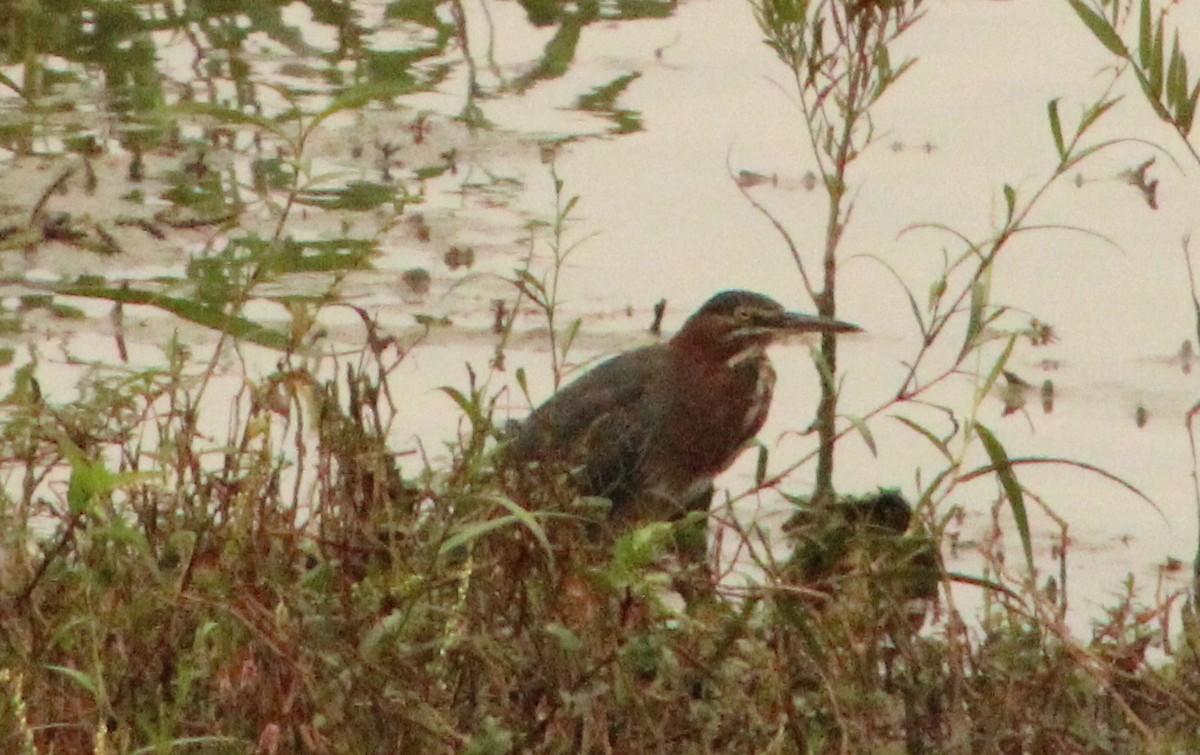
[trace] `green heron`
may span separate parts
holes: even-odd
[[[779,334],[805,332],[851,332],[861,328],[838,320],[785,311],[779,303],[761,294],[736,290],[722,292],[709,299],[669,341],[625,352],[607,360],[557,392],[518,427],[509,446],[510,458],[520,462],[538,462],[569,471],[580,494],[611,499],[613,518],[626,521],[673,520],[691,511],[706,510],[711,500],[714,477],[729,467],[765,422],[776,377],[764,348]]]

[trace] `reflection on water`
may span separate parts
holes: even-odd
[[[583,318],[574,359],[580,362],[650,339],[648,324],[668,334],[712,292],[731,287],[755,288],[804,309],[794,266],[775,233],[742,199],[738,185],[780,214],[805,252],[818,249],[822,199],[790,105],[768,79],[779,74],[746,9],[736,4],[633,2],[483,4],[465,9],[430,2],[266,5],[81,3],[73,6],[22,4],[1,23],[0,144],[5,149],[0,241],[16,253],[3,259],[11,327],[63,338],[61,362],[78,361],[83,340],[90,358],[153,365],[181,322],[192,343],[211,343],[213,319],[225,303],[252,296],[255,316],[223,325],[273,347],[289,341],[291,317],[303,307],[346,301],[377,314],[384,329],[422,344],[394,378],[408,386],[396,447],[453,435],[453,407],[434,386],[464,384],[466,361],[482,372],[496,363],[495,325],[514,315],[519,334],[508,346],[498,383],[524,367],[535,403],[551,391],[543,321],[510,307],[506,277],[527,260],[544,264],[545,221],[553,201],[547,158],[581,199],[574,239],[586,239],[562,277],[564,318]],[[1027,235],[993,272],[992,290],[1046,336],[1019,353],[979,418],[999,434],[1012,457],[1072,457],[1115,473],[1155,500],[1161,516],[1123,487],[1078,469],[1045,465],[1019,470],[1050,512],[1031,510],[1039,562],[1048,574],[1065,553],[1080,627],[1129,572],[1141,586],[1153,587],[1162,566],[1191,555],[1195,538],[1184,415],[1195,399],[1193,323],[1178,250],[1197,191],[1142,145],[1129,144],[1078,167],[1077,178],[1046,197],[1044,223],[1093,229],[1113,243],[1059,230]],[[884,130],[856,185],[854,222],[847,229],[841,311],[869,334],[843,343],[843,410],[859,415],[896,392],[918,336],[904,291],[870,256],[883,258],[919,291],[939,266],[945,239],[909,229],[916,223],[951,221],[986,230],[1003,210],[1002,185],[1023,190],[1052,167],[1044,103],[1090,85],[1103,53],[1074,34],[1045,34],[1071,19],[1032,4],[944,3],[904,41],[921,60],[876,117]],[[902,423],[886,415],[870,423],[877,454],[851,434],[840,446],[837,487],[851,494],[897,485],[913,498],[938,460]],[[761,437],[779,463],[808,454],[815,384],[805,347],[778,348],[780,380],[775,409]],[[956,496],[957,542],[1014,541],[994,486],[980,480]],[[330,344],[361,343],[361,321],[331,306],[317,314]],[[787,505],[770,492],[741,502],[741,516],[781,521]],[[974,377],[965,375],[929,399],[957,407],[973,399]],[[722,481],[735,492],[749,488],[755,460],[747,456]],[[812,472],[804,466],[784,482],[788,493],[807,490]],[[913,417],[936,426],[938,409],[912,406]],[[1130,132],[1142,127],[1141,113],[1117,108]],[[969,572],[978,559],[964,547],[955,566]],[[528,408],[514,387],[509,412],[518,417]],[[274,354],[249,358],[253,369],[271,370]],[[21,28],[48,29],[35,39],[18,36]]]

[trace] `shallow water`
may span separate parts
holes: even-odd
[[[744,4],[694,0],[668,18],[587,29],[570,72],[522,94],[479,103],[496,130],[475,132],[434,117],[426,149],[404,159],[431,164],[450,145],[458,150],[457,169],[425,182],[425,202],[405,212],[425,218],[431,240],[421,241],[413,223],[364,217],[365,233],[383,229],[376,270],[351,275],[343,291],[397,333],[416,338],[412,313],[447,315],[455,326],[434,330],[395,376],[406,398],[394,440],[396,447],[437,449],[455,430],[455,408],[436,386],[465,386],[467,362],[483,374],[493,353],[490,302],[513,291],[504,281],[529,253],[527,221],[552,215],[554,191],[538,138],[591,135],[559,146],[556,167],[567,194],[581,197],[568,240],[583,240],[564,269],[561,293],[565,316],[584,318],[575,359],[582,361],[645,341],[653,302],[666,297],[668,332],[714,291],[736,287],[763,291],[798,309],[810,309],[794,263],[774,229],[744,200],[729,173],[747,170],[775,178],[749,191],[782,218],[815,267],[825,209],[823,194],[805,187],[814,168],[784,77]],[[1056,388],[1053,412],[1044,412],[1035,391],[1022,410],[1002,417],[1003,401],[988,398],[978,418],[998,435],[1011,456],[1066,456],[1108,470],[1144,492],[1158,508],[1098,475],[1066,466],[1022,467],[1018,475],[1069,527],[1070,624],[1082,633],[1130,574],[1149,602],[1168,557],[1189,562],[1196,546],[1196,515],[1185,415],[1195,400],[1195,378],[1171,357],[1196,333],[1181,246],[1200,192],[1187,157],[1123,81],[1127,96],[1092,138],[1136,135],[1162,146],[1128,142],[1087,161],[1046,195],[1032,223],[1085,228],[1108,239],[1064,229],[1031,232],[1013,242],[995,268],[992,297],[1052,324],[1059,341],[1039,348],[1023,345],[1008,367],[1036,387],[1049,378]],[[1106,52],[1081,29],[1066,5],[1030,0],[959,2],[927,2],[928,14],[900,45],[919,60],[875,113],[879,138],[851,175],[856,210],[843,244],[838,312],[868,332],[841,341],[842,412],[863,415],[893,396],[919,343],[903,290],[872,255],[886,260],[921,298],[954,238],[913,225],[945,222],[978,239],[1000,222],[1005,182],[1024,197],[1049,174],[1055,162],[1045,103],[1058,96],[1066,127],[1106,85]],[[839,445],[836,485],[845,494],[897,486],[913,498],[941,456],[888,414],[898,413],[938,426],[938,413],[906,406],[871,420],[877,456],[852,432]],[[466,73],[459,68],[432,93],[406,96],[404,111],[337,116],[311,145],[322,165],[367,178],[379,170],[372,155],[354,157],[353,147],[392,137],[420,110],[454,116],[462,109]],[[810,423],[817,382],[804,344],[784,344],[772,351],[780,376],[774,409],[761,438],[770,448],[773,470],[812,451],[813,438],[796,434]],[[512,79],[545,44],[550,32],[525,26],[517,5],[489,3],[498,71]],[[522,316],[499,383],[524,366],[536,400],[551,393],[549,359],[536,317]],[[165,245],[133,241],[121,263],[131,278],[151,278],[214,240],[199,231]],[[610,120],[572,108],[580,93],[639,71],[617,103],[638,113],[645,130],[615,138]],[[963,541],[987,540],[999,491],[989,477],[962,487],[948,502],[964,509]],[[154,364],[177,322],[164,314],[132,312],[133,364]],[[79,324],[44,323],[45,332],[68,336],[63,354],[85,342],[89,359],[115,359],[93,337],[110,332],[104,304],[83,302],[96,319]],[[1044,574],[1058,573],[1052,554],[1060,529],[1030,502],[1038,563]],[[1156,155],[1159,209],[1154,211],[1119,174]],[[738,516],[779,521],[787,509],[777,495],[767,492],[738,503]],[[334,307],[322,314],[335,342],[356,343],[363,337],[354,314]],[[81,263],[40,252],[18,264],[28,277],[52,277]],[[972,400],[973,379],[964,377],[935,392],[935,398],[962,409]],[[749,453],[719,481],[736,495],[750,487],[754,461]],[[448,270],[443,254],[452,245],[475,249],[471,269]],[[430,291],[418,295],[401,282],[404,270],[430,270]],[[811,464],[789,476],[782,488],[800,494],[811,486]],[[288,276],[280,290],[322,290],[321,277]],[[968,548],[953,560],[953,569],[976,574],[980,558]],[[8,166],[5,182],[30,183],[30,163],[18,161]],[[313,234],[336,235],[335,220],[314,215],[307,227]],[[272,370],[273,354],[248,347],[252,366]],[[262,303],[252,317],[283,322],[282,308]],[[80,372],[63,365],[57,390],[68,393]],[[976,587],[955,592],[961,608],[979,605]],[[529,410],[514,389],[505,409],[515,418]],[[471,7],[471,29],[485,29],[480,6]],[[1019,545],[1009,532],[1009,564],[1019,563]],[[549,269],[543,231],[537,264]]]
[[[1171,359],[1194,329],[1180,240],[1188,231],[1198,187],[1164,155],[1138,142],[1122,145],[1078,167],[1082,187],[1066,180],[1052,189],[1031,222],[1086,227],[1113,242],[1069,230],[1046,230],[1018,239],[996,267],[994,297],[1052,324],[1060,340],[1040,348],[1023,347],[1009,367],[1035,386],[1050,378],[1056,387],[1053,412],[1043,413],[1036,392],[1023,411],[1002,417],[1003,401],[990,399],[979,417],[1004,443],[1010,455],[1072,458],[1110,471],[1145,492],[1159,511],[1115,483],[1074,467],[1022,467],[1019,478],[1068,523],[1071,624],[1082,632],[1130,574],[1149,601],[1169,556],[1188,561],[1195,548],[1196,512],[1184,415],[1195,399],[1195,378]],[[793,262],[773,230],[740,196],[728,168],[780,175],[782,187],[758,186],[754,195],[780,213],[803,249],[818,250],[824,198],[803,188],[803,175],[815,167],[801,141],[796,112],[776,83],[784,78],[743,6],[698,1],[681,7],[676,18],[639,27],[647,52],[663,38],[679,38],[647,67],[622,102],[642,112],[647,131],[623,138],[572,145],[558,163],[569,190],[581,192],[582,232],[600,232],[575,258],[564,281],[568,304],[582,314],[631,304],[639,310],[630,331],[648,322],[648,304],[665,296],[672,327],[716,289],[738,286],[762,291],[807,309]],[[937,3],[902,45],[921,60],[882,105],[877,119],[884,133],[858,166],[855,216],[844,244],[839,314],[866,327],[867,335],[842,340],[843,412],[863,413],[893,394],[918,340],[902,290],[868,254],[883,257],[921,294],[953,239],[931,231],[901,232],[916,223],[950,223],[976,238],[985,234],[1003,210],[1002,184],[1030,192],[1054,167],[1045,103],[1057,96],[1068,124],[1108,81],[1095,72],[1108,62],[1103,50],[1082,32],[1065,3]],[[878,458],[852,433],[839,446],[837,486],[844,493],[897,485],[912,497],[918,469],[936,469],[937,453],[892,419],[872,421]],[[781,375],[774,411],[761,437],[782,461],[811,451],[812,440],[793,435],[809,423],[816,381],[804,347],[786,345],[773,352]],[[965,508],[964,540],[983,540],[989,532],[997,487],[986,477],[963,488],[950,501]],[[1178,147],[1132,96],[1096,137],[1135,134],[1178,152]],[[1119,174],[1156,154],[1160,210],[1154,211]],[[1051,553],[1060,529],[1030,502],[1035,544],[1044,574],[1057,574]],[[736,492],[748,487],[754,461],[749,453],[721,481]],[[965,378],[939,396],[950,402],[969,401],[973,385]],[[786,481],[791,492],[807,490],[812,472],[807,466]],[[783,505],[765,498],[744,508],[764,517]],[[968,554],[952,566],[968,573],[979,567]],[[963,588],[959,605],[978,603],[974,588]],[[905,415],[936,423],[934,413],[901,409]],[[1010,563],[1018,563],[1019,547],[1009,533]],[[1148,412],[1145,427],[1134,421],[1139,406]],[[602,69],[611,59],[598,53],[594,64]]]
[[[1130,574],[1149,599],[1169,556],[1187,561],[1196,546],[1196,512],[1184,415],[1195,399],[1194,378],[1170,358],[1195,333],[1179,239],[1187,232],[1198,188],[1168,158],[1142,142],[1120,146],[1077,168],[1082,186],[1066,180],[1050,190],[1032,223],[1086,227],[1113,242],[1069,230],[1046,230],[1018,239],[996,267],[994,297],[1052,324],[1060,340],[1045,347],[1021,349],[1009,368],[1036,386],[1051,378],[1056,391],[1052,414],[1041,411],[1036,393],[1023,411],[1003,417],[1001,400],[989,400],[978,419],[997,433],[1011,456],[1065,456],[1108,470],[1145,492],[1159,511],[1115,483],[1067,465],[1021,468],[1019,477],[1069,526],[1068,562],[1073,626],[1082,632]],[[802,176],[815,168],[801,142],[794,111],[774,80],[784,78],[743,7],[702,2],[684,5],[663,34],[641,28],[650,41],[678,34],[678,41],[646,69],[623,102],[641,111],[648,130],[632,136],[571,146],[558,165],[569,187],[582,192],[583,230],[601,233],[578,256],[564,282],[568,303],[582,313],[633,304],[642,314],[657,297],[670,299],[668,325],[675,325],[710,293],[725,287],[755,288],[806,309],[794,264],[776,234],[741,197],[726,166],[782,176],[783,188],[757,187],[754,195],[782,214],[802,248],[819,249],[822,196],[802,189]],[[902,290],[869,255],[884,257],[921,294],[953,239],[931,231],[901,232],[916,223],[950,223],[976,238],[985,234],[1003,210],[1002,184],[1031,192],[1054,166],[1044,103],[1057,96],[1067,123],[1106,85],[1095,72],[1108,62],[1102,49],[1082,32],[1066,7],[1031,2],[935,4],[903,45],[921,60],[883,104],[878,119],[885,134],[859,164],[855,216],[844,244],[839,313],[865,327],[868,334],[842,341],[843,412],[864,413],[895,391],[918,340]],[[937,454],[896,421],[881,417],[870,424],[879,450],[877,459],[853,433],[839,447],[837,485],[845,493],[896,485],[913,496],[917,469],[936,469]],[[774,352],[781,374],[775,409],[761,436],[779,460],[799,458],[813,443],[790,432],[808,425],[816,382],[803,347],[783,346]],[[989,531],[996,486],[986,478],[962,488],[950,501],[966,510],[963,539],[983,540]],[[1135,135],[1178,148],[1132,96],[1096,136]],[[1155,212],[1119,174],[1157,153],[1160,209]],[[1060,529],[1031,503],[1036,552],[1045,574],[1057,573],[1050,555]],[[747,488],[754,460],[748,455],[721,480],[736,492]],[[972,382],[965,378],[938,396],[950,403],[970,401]],[[810,467],[788,478],[786,489],[801,493],[810,486]],[[761,517],[781,505],[768,499],[745,507]],[[902,409],[905,415],[935,423],[934,413]],[[979,567],[966,555],[953,566],[967,572]],[[974,588],[965,588],[960,602],[975,604]],[[1148,412],[1145,427],[1134,422],[1139,406]],[[1010,564],[1020,552],[1009,534]]]

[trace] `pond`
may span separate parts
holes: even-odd
[[[667,333],[716,290],[745,287],[811,311],[795,262],[775,228],[746,198],[754,197],[788,229],[809,269],[819,269],[827,204],[788,73],[766,46],[748,5],[701,0],[675,5],[647,1],[609,4],[356,4],[357,19],[327,19],[300,2],[235,23],[214,14],[200,43],[168,24],[114,48],[132,60],[152,42],[164,77],[147,85],[144,68],[94,47],[107,86],[79,75],[81,62],[51,62],[44,71],[54,95],[34,117],[6,91],[1,224],[9,227],[2,289],[6,310],[24,310],[2,374],[7,383],[36,356],[43,390],[66,399],[96,364],[159,366],[175,332],[199,355],[210,353],[220,336],[188,302],[225,301],[254,282],[241,326],[260,325],[236,359],[226,355],[207,397],[204,421],[219,429],[242,386],[241,371],[269,374],[288,330],[290,302],[327,302],[317,316],[331,350],[359,347],[365,337],[358,307],[413,349],[391,378],[404,399],[390,434],[406,474],[419,474],[426,454],[436,463],[463,420],[440,386],[467,389],[467,364],[504,394],[501,419],[521,417],[530,409],[515,381],[521,367],[535,402],[553,392],[545,322],[527,307],[519,311],[496,372],[495,301],[514,299],[513,271],[552,274],[552,221],[557,203],[579,196],[564,229],[563,248],[574,245],[558,276],[559,322],[582,321],[568,361],[578,365],[646,341],[654,303],[665,298]],[[1130,582],[1147,606],[1187,584],[1198,531],[1193,457],[1185,422],[1196,396],[1191,354],[1197,328],[1184,249],[1199,191],[1178,138],[1156,120],[1126,75],[1110,94],[1124,96],[1087,138],[1125,140],[1080,163],[1040,197],[1027,231],[1011,241],[989,277],[992,301],[1010,307],[1010,322],[1037,320],[1053,332],[1037,346],[1021,339],[1001,381],[975,414],[1014,458],[1069,459],[1108,473],[1060,463],[1021,465],[1040,579],[1067,576],[1070,625],[1082,636]],[[1110,87],[1112,60],[1064,3],[933,2],[893,53],[918,59],[873,112],[874,142],[849,172],[853,214],[842,238],[838,313],[867,331],[840,344],[841,413],[866,417],[898,393],[922,339],[902,280],[920,302],[963,242],[943,227],[983,240],[1005,220],[1005,185],[1027,200],[1058,165],[1046,105],[1057,97],[1064,122],[1071,123]],[[1000,338],[961,374],[915,403],[886,408],[839,442],[834,484],[844,494],[896,486],[915,501],[944,459],[896,415],[949,434],[941,403],[965,412],[1004,341]],[[811,453],[817,378],[806,344],[788,342],[772,352],[780,376],[772,415],[761,434],[774,472]],[[962,510],[951,526],[953,570],[979,574],[979,549],[1002,549],[1018,575],[1021,547],[994,475],[983,475],[940,503],[940,513]],[[747,452],[718,482],[738,498],[732,515],[778,525],[791,506],[770,489],[753,494],[756,454]],[[811,462],[788,475],[779,489],[802,496],[814,484]],[[983,599],[979,586],[955,585],[957,607],[974,614]],[[163,102],[181,103],[175,125],[143,117]],[[286,118],[292,106],[315,114],[331,99],[346,105],[324,117]],[[471,66],[445,14],[462,13]],[[271,205],[294,180],[302,187],[294,207]],[[271,246],[283,211],[293,245]],[[20,218],[33,218],[39,238],[17,237]],[[940,358],[952,360],[961,336],[938,345]],[[299,177],[285,165],[298,151],[304,160]],[[964,470],[989,464],[979,447]],[[30,69],[0,68],[15,83]]]

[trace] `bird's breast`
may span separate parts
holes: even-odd
[[[728,468],[744,448],[746,444],[761,428],[767,416],[775,382],[774,371],[761,349],[742,352],[727,360],[695,361],[672,371],[677,377],[670,389],[669,410],[665,423],[664,452],[676,459],[682,473],[710,478]]]

